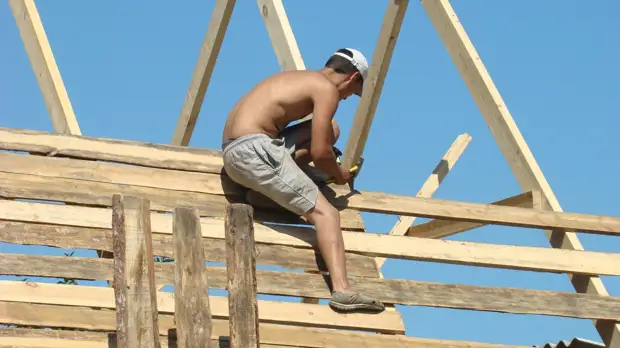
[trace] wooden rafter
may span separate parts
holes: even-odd
[[[201,47],[200,52],[189,86],[184,103],[175,128],[171,143],[175,145],[188,146],[200,112],[207,89],[227,30],[236,0],[216,0],[215,5],[208,28]]]
[[[350,167],[359,160],[363,152],[368,136],[391,60],[392,55],[397,41],[409,1],[407,0],[389,0],[388,6],[383,21],[376,47],[373,53],[372,59],[367,78],[364,84],[363,92],[358,105],[343,156],[343,166]]]
[[[542,193],[543,207],[559,213],[563,210],[551,188],[499,92],[492,80],[474,46],[448,0],[422,0],[422,4],[476,103],[482,115],[522,189],[528,191],[538,190]],[[576,292],[593,293],[606,296],[608,293],[599,276],[569,275]],[[583,246],[575,233],[569,232],[545,230],[545,234],[553,247],[574,250],[583,250]],[[595,327],[608,347],[620,347],[620,324],[608,321],[595,321]]]
[[[429,198],[436,192],[444,178],[456,163],[465,150],[471,140],[471,136],[465,133],[458,136],[427,179],[417,194],[418,197]],[[415,221],[416,217],[414,216],[400,216],[396,223],[389,232],[390,235],[405,235]],[[382,267],[386,260],[385,258],[377,258],[376,260],[378,268]]]
[[[70,101],[57,65],[40,17],[33,0],[9,0],[9,4],[14,17],[27,54],[30,60],[35,76],[37,80],[54,129],[57,133],[80,135],[81,131],[79,127]]]
[[[282,71],[299,70],[305,70],[306,67],[286,13],[282,0],[256,0],[260,11],[277,59]],[[302,122],[312,118],[313,114],[310,114],[298,121]]]
[[[278,61],[282,71],[297,70],[305,70],[306,68],[284,7],[282,0],[257,0],[257,4],[260,11]]]

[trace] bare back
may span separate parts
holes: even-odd
[[[313,112],[314,104],[313,100],[314,88],[324,88],[329,81],[317,71],[288,71],[279,73],[264,80],[258,84],[241,99],[237,103],[229,115],[223,131],[223,140],[235,138],[254,133],[262,133],[274,137],[291,122],[302,118]],[[337,87],[333,86],[334,92]]]

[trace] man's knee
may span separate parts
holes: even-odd
[[[312,219],[321,218],[331,219],[339,221],[340,217],[339,211],[321,194],[317,198],[316,203],[314,209],[310,213]]]

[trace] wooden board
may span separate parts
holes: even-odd
[[[385,335],[353,331],[335,330],[261,323],[260,327],[261,347],[265,344],[278,344],[296,347],[343,348],[377,347],[390,348],[517,348],[517,346],[461,341],[445,340],[409,337],[401,335]],[[56,327],[60,326],[109,332],[114,330],[114,312],[107,310],[100,310],[83,307],[75,307],[7,302],[0,302],[0,322],[6,321],[8,312],[12,314],[11,323],[49,327]],[[213,325],[212,339],[229,337],[228,320],[214,319]],[[159,314],[160,335],[168,335],[169,331],[174,328],[173,315]],[[0,329],[0,336],[5,336],[6,329]]]
[[[571,272],[583,274],[597,274],[620,275],[620,254],[614,253],[563,250],[547,248],[439,240],[402,236],[384,235],[369,233],[343,232],[345,251],[371,256],[461,264],[524,270],[551,272]],[[0,201],[0,220],[20,222],[32,222],[98,228],[110,228],[110,209],[80,207],[13,201]],[[317,250],[315,231],[306,227],[267,225],[255,223],[255,240],[260,243],[292,246]],[[204,218],[200,220],[203,237],[218,239],[225,239],[224,220]],[[172,217],[168,214],[151,212],[152,232],[171,235],[172,231]]]
[[[404,333],[404,324],[399,313],[392,311],[386,311],[378,314],[354,313],[341,314],[334,311],[326,305],[296,303],[259,300],[258,304],[260,321],[330,328],[369,330],[386,333]],[[114,290],[108,287],[87,286],[11,281],[0,281],[0,301],[27,303],[52,304],[70,306],[86,306],[96,308],[115,309]],[[228,298],[221,296],[210,296],[209,300],[213,317],[228,318],[229,314]],[[174,301],[172,293],[164,292],[157,292],[157,309],[159,313],[174,314]]]
[[[244,202],[242,197],[233,197],[195,192],[170,190],[132,185],[127,185],[72,179],[0,172],[0,197],[56,201],[106,207],[111,206],[111,196],[117,193],[145,198],[151,200],[151,210],[170,212],[177,206],[189,206],[199,208],[202,216],[224,217],[225,205],[230,202]],[[255,221],[297,224],[309,224],[306,220],[284,210],[277,210],[255,209]],[[366,227],[358,211],[350,209],[342,209],[340,213],[341,229],[355,231],[361,231]]]
[[[363,211],[465,221],[534,228],[578,230],[584,232],[613,235],[620,235],[620,218],[608,216],[546,211],[534,209],[418,197],[395,195],[371,192],[365,192],[331,197],[334,205],[341,208],[347,207]],[[209,174],[147,168],[100,162],[75,160],[63,158],[50,158],[4,153],[0,153],[0,171],[25,174],[38,173],[42,176],[76,179],[187,191],[217,194],[240,195],[241,189],[224,176],[209,176]]]
[[[523,314],[546,315],[591,319],[600,318],[620,318],[620,297],[604,296],[498,287],[487,287],[406,280],[354,278],[349,281],[352,287],[372,296],[385,303],[418,306],[426,306]],[[0,274],[24,277],[48,277],[93,280],[111,280],[113,263],[108,259],[11,254],[0,254],[4,263],[0,266]],[[314,274],[257,270],[257,292],[263,294],[304,297],[326,299],[330,297],[330,290],[326,281],[321,275]],[[211,289],[227,289],[227,276],[225,267],[205,267]],[[170,285],[174,283],[174,265],[166,263],[155,263],[155,283]]]
[[[0,241],[15,244],[47,246],[70,249],[83,249],[112,251],[112,229],[83,228],[77,227],[0,221]],[[277,245],[267,245],[258,243],[258,263],[261,265],[282,267],[287,269],[328,272],[323,258],[313,250]],[[349,253],[347,257],[347,268],[351,276],[377,277],[377,270],[374,260],[368,257]],[[225,263],[225,242],[221,239],[206,238],[203,243],[206,261]],[[156,256],[174,257],[172,235],[153,234],[153,251]]]

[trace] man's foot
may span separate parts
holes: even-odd
[[[332,308],[344,311],[365,310],[376,312],[382,312],[386,307],[379,301],[359,293],[353,292],[343,292],[333,291],[329,304]]]

